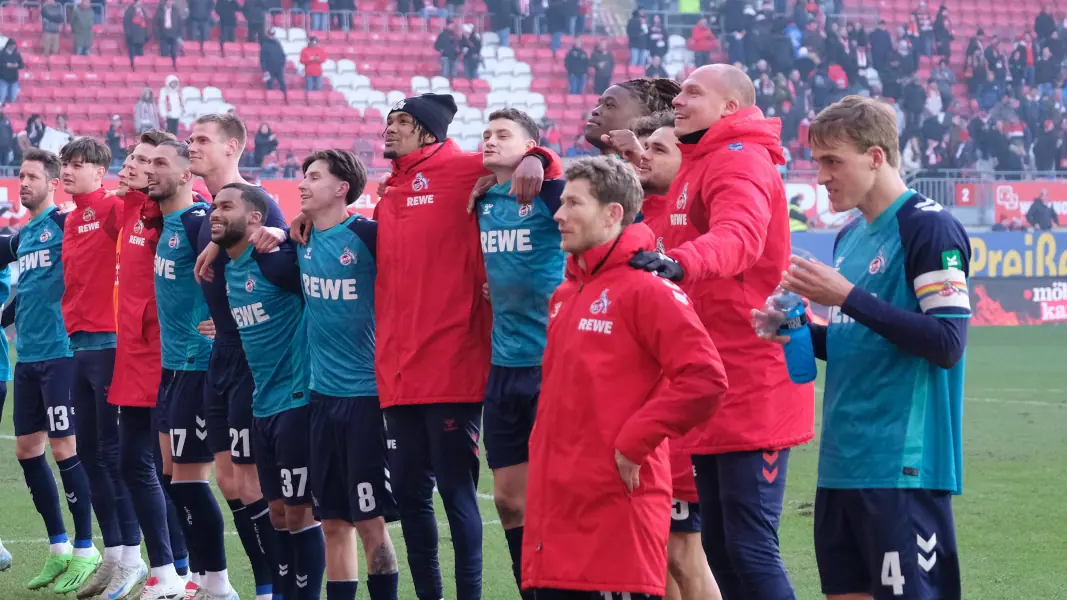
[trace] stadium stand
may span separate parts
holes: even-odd
[[[60,35],[60,54],[43,57],[36,43],[41,31],[40,7],[36,2],[6,3],[0,10],[0,34],[18,41],[25,66],[19,76],[22,90],[18,99],[3,110],[17,133],[31,114],[40,114],[48,125],[64,114],[75,133],[103,136],[112,115],[129,116],[142,87],[158,91],[169,74],[180,78],[185,106],[179,134],[200,114],[233,109],[254,127],[266,121],[279,139],[278,153],[304,154],[325,145],[359,149],[375,169],[389,166],[380,156],[383,117],[399,98],[428,91],[453,93],[460,108],[451,132],[464,149],[477,150],[486,113],[511,105],[559,129],[561,152],[568,153],[597,97],[592,76],[581,94],[568,94],[568,77],[562,56],[575,42],[565,26],[539,21],[502,39],[483,2],[466,5],[462,20],[481,34],[478,77],[441,78],[440,55],[433,45],[447,22],[436,8],[424,15],[398,15],[391,0],[373,0],[359,5],[360,12],[331,14],[330,31],[313,31],[310,16],[299,9],[276,9],[267,15],[287,57],[288,104],[279,91],[265,89],[257,42],[227,42],[224,53],[216,41],[206,43],[202,57],[195,43],[187,42],[175,69],[169,57],[158,56],[158,42],[151,41],[131,69],[121,16],[113,10],[96,29],[91,56],[73,56],[73,40],[66,27]],[[741,0],[727,0],[715,7],[705,5],[713,35],[708,60],[742,62],[757,83],[764,112],[783,117],[785,141],[796,169],[810,169],[801,135],[814,112],[845,93],[868,93],[896,101],[905,141],[919,136],[920,154],[929,154],[924,143],[940,128],[922,126],[931,119],[955,121],[970,133],[979,157],[1004,163],[978,129],[990,129],[1022,141],[1028,153],[1047,120],[1054,120],[1057,131],[1064,111],[1039,110],[1030,117],[996,109],[1010,100],[997,96],[1008,88],[1025,105],[1027,89],[1003,80],[1010,69],[997,69],[995,83],[983,87],[965,51],[984,23],[983,52],[988,60],[990,46],[1006,45],[1003,63],[1025,31],[1031,31],[1042,6],[1027,0],[1010,7],[987,0],[946,0],[940,18],[934,8],[908,0],[881,0],[876,7],[863,0],[801,4],[776,12],[770,2],[752,6]],[[693,52],[689,38],[698,15],[668,11],[634,11],[627,26],[605,28],[604,23],[625,22],[625,13],[603,16],[582,38],[587,51],[602,41],[614,60],[613,80],[645,76],[645,67],[631,60],[635,45],[660,55],[669,77],[684,78],[705,55]],[[323,90],[305,92],[299,55],[310,36],[316,36],[326,55]],[[906,39],[905,62],[912,61],[914,68],[881,65],[874,40],[880,19],[885,21],[892,52]],[[1056,96],[1062,72],[1057,61],[1055,86],[1045,85],[1038,100]],[[783,63],[773,58],[783,38],[792,43]],[[952,139],[953,146],[936,150],[947,157],[968,140]],[[922,168],[949,166],[945,161],[918,160]],[[1030,43],[1030,69],[1040,58],[1036,44]],[[650,42],[649,22],[665,44]],[[937,95],[927,89],[930,77],[937,79]],[[243,22],[236,33],[239,41],[247,38]],[[936,67],[941,55],[949,57],[945,69]],[[132,134],[132,119],[124,118],[127,134]],[[1055,58],[1064,59],[1062,39]],[[790,81],[791,70],[807,71]],[[1053,25],[1061,29],[1062,15]]]

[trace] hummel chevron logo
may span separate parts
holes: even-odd
[[[75,493],[73,492],[66,493],[67,502],[74,504],[72,503],[77,503],[78,500]]]
[[[197,429],[196,428],[195,433],[198,439],[202,441],[206,439],[206,430]]]
[[[198,427],[202,427],[206,426],[206,420],[205,420],[198,416],[196,416],[195,419]]]
[[[917,543],[923,552],[929,553],[933,551],[937,543],[936,532],[930,536],[929,540],[924,540],[921,535],[917,534]]]
[[[278,570],[278,572],[280,576],[284,576],[288,575],[289,570],[289,566],[286,564],[284,565],[279,565]]]
[[[300,574],[296,574],[295,578],[296,584],[298,588],[306,588],[308,581],[308,576],[306,575],[301,576]]]
[[[928,540],[923,538],[920,534],[917,534],[917,543],[921,551],[918,553],[917,560],[919,565],[924,571],[929,572],[935,565],[937,560],[937,556],[934,552],[937,542],[936,533],[933,533]],[[924,553],[930,554],[929,557],[924,556]]]

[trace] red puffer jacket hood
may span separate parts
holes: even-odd
[[[523,587],[640,593],[658,596],[664,594],[672,489],[668,438],[675,438],[710,418],[727,386],[720,358],[686,295],[675,284],[626,264],[636,251],[653,249],[655,237],[645,225],[628,226],[618,238],[568,260],[568,276],[551,298],[541,394],[531,438],[522,570]],[[641,466],[639,486],[631,494],[621,480],[614,458],[616,451]]]
[[[679,445],[694,454],[714,454],[739,451],[783,449],[804,443],[813,438],[814,398],[813,385],[796,386],[789,380],[781,347],[756,337],[750,323],[750,309],[761,306],[779,283],[791,252],[787,199],[776,165],[785,162],[779,139],[781,126],[778,119],[765,119],[758,107],[751,107],[717,121],[695,144],[680,144],[684,160],[667,196],[668,218],[655,221],[668,255],[680,262],[686,274],[681,285],[687,291],[722,357],[732,385],[722,406],[713,419],[684,438]]]

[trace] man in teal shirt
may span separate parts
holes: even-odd
[[[281,542],[293,547],[295,589],[275,589],[282,597],[317,598],[325,568],[325,545],[322,530],[313,513],[309,476],[309,366],[307,337],[299,270],[291,243],[261,254],[252,247],[251,237],[260,229],[267,214],[270,198],[262,188],[247,184],[231,183],[223,187],[215,198],[211,221],[211,239],[227,252],[230,259],[225,268],[225,283],[228,300],[255,384],[252,401],[253,420],[252,443],[262,489],[270,507],[272,524],[282,536]]]
[[[522,536],[524,519],[529,437],[532,430],[541,381],[541,362],[545,347],[550,297],[563,279],[564,263],[559,230],[553,218],[559,205],[564,182],[560,180],[545,181],[538,196],[529,204],[519,203],[511,189],[511,177],[526,153],[536,145],[539,138],[538,127],[529,115],[516,109],[504,109],[490,114],[488,125],[483,135],[483,165],[494,173],[497,182],[475,206],[486,270],[488,294],[493,311],[492,361],[484,403],[484,436],[488,466],[494,471],[494,498],[511,554],[516,580],[520,582]]]

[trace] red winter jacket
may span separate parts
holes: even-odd
[[[121,198],[106,195],[106,190],[102,187],[92,193],[72,196],[76,207],[65,221],[62,253],[65,289],[62,300],[62,312],[68,333],[80,332],[116,332],[115,293],[116,269],[116,248],[122,217]]]
[[[677,437],[712,416],[728,385],[720,358],[688,299],[675,284],[626,265],[637,250],[654,248],[654,236],[643,223],[627,227],[619,239],[588,251],[583,256],[586,265],[603,265],[589,273],[572,257],[568,260],[567,279],[551,297],[541,393],[531,438],[522,570],[523,587],[637,593],[661,596],[664,592],[672,490],[667,438]],[[614,458],[616,450],[641,466],[639,487],[630,495],[622,481]]]
[[[694,52],[705,52],[710,53],[717,44],[717,39],[712,31],[706,26],[702,27],[698,25],[693,28],[690,39],[687,42],[688,49]]]
[[[115,370],[108,402],[122,406],[154,407],[161,376],[160,335],[155,297],[153,268],[155,252],[163,226],[161,213],[157,204],[140,191],[130,189],[123,199],[123,217],[119,261],[118,328]]]
[[[671,447],[670,459],[672,475],[673,498],[688,502],[699,502],[690,454],[684,450],[679,443],[673,443]],[[670,222],[670,214],[665,196],[655,195],[646,195],[642,208],[643,222],[652,232],[656,239],[655,247],[659,252],[664,252],[664,235],[669,232]]]
[[[301,51],[300,58],[300,62],[305,66],[305,76],[322,76],[323,72],[322,65],[327,59],[325,50],[320,46],[307,46]]]
[[[779,283],[791,255],[787,199],[776,165],[784,162],[780,141],[780,120],[764,118],[759,108],[750,106],[715,123],[696,144],[681,144],[683,162],[667,196],[670,225],[664,239],[667,254],[680,262],[686,274],[681,286],[686,289],[723,360],[732,385],[722,406],[711,420],[684,438],[680,445],[692,454],[715,454],[738,451],[776,450],[804,443],[813,438],[814,393],[812,384],[797,386],[789,380],[781,346],[759,339],[751,328],[750,309],[761,306]]]
[[[376,371],[381,406],[483,401],[491,354],[491,309],[482,295],[482,284],[486,281],[477,221],[465,208],[477,179],[487,174],[480,153],[465,153],[450,139],[395,160],[387,191],[374,208],[379,225],[377,243],[377,275],[375,288],[376,330]],[[534,149],[551,162],[545,171],[545,179],[561,177],[561,161],[551,150]]]

